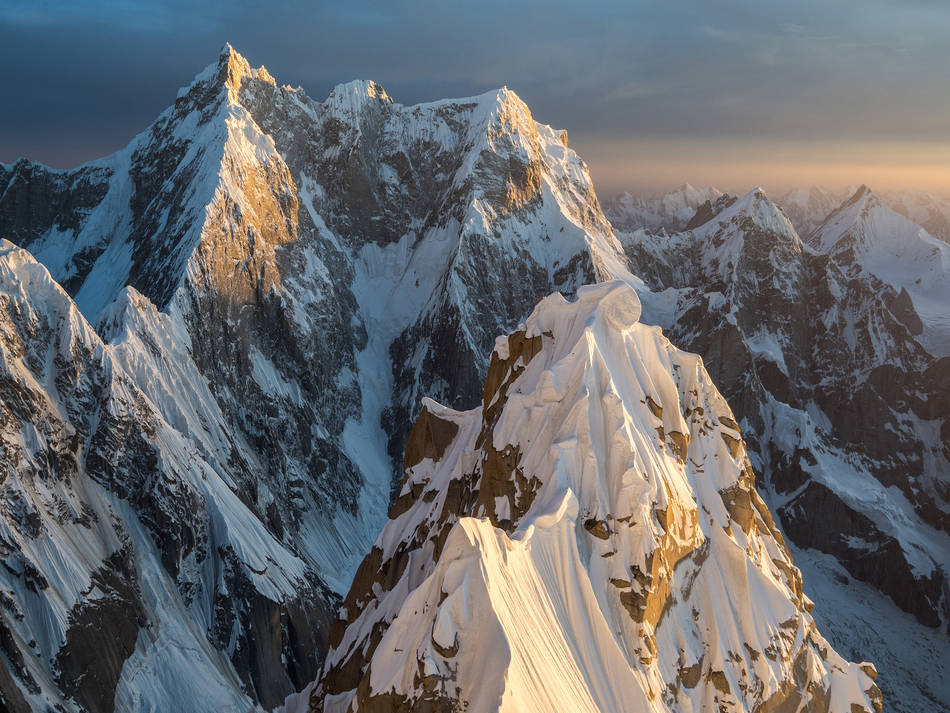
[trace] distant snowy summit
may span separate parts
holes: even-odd
[[[709,201],[714,201],[723,193],[715,188],[695,188],[689,184],[684,184],[674,191],[658,196],[636,196],[626,192],[604,203],[604,212],[617,230],[631,231],[641,228],[654,232],[662,230],[669,232],[676,232],[685,228],[700,206]]]
[[[604,212],[615,228],[627,232],[642,229],[652,232],[665,231],[669,233],[685,229],[699,208],[707,201],[713,202],[724,194],[714,187],[696,188],[687,183],[673,191],[659,196],[641,195],[626,192],[604,202]],[[819,227],[830,214],[859,190],[857,184],[836,190],[814,185],[794,189],[776,196],[775,200],[792,222],[800,236],[807,237]],[[905,190],[879,193],[880,197],[896,212],[918,224],[934,236],[950,243],[950,199],[922,191]]]

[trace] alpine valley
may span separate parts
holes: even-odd
[[[395,711],[743,711],[761,713],[947,710],[950,690],[950,257],[939,198],[803,191],[774,203],[759,189],[740,198],[686,186],[667,200],[625,197],[602,210],[585,166],[563,132],[535,122],[527,106],[507,88],[466,99],[402,106],[371,80],[338,85],[322,103],[278,82],[227,46],[150,127],[113,155],[64,172],[21,159],[0,173],[0,709],[28,712]]]

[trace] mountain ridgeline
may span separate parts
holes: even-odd
[[[262,710],[321,711],[556,710],[567,699],[576,710],[621,711],[633,701],[651,711],[880,711],[881,696],[869,658],[882,667],[880,687],[893,711],[940,705],[945,676],[918,686],[906,669],[938,672],[947,645],[950,470],[950,326],[946,312],[950,247],[862,189],[803,239],[761,191],[738,199],[694,190],[616,234],[566,133],[535,122],[525,104],[507,88],[466,99],[402,106],[373,81],[343,83],[321,102],[278,82],[227,46],[149,128],[112,156],[63,172],[24,160],[0,167],[0,699],[8,710],[85,712]],[[873,642],[839,624],[836,599],[853,592],[916,616],[918,661],[895,667],[880,647],[902,642],[882,628]],[[822,574],[815,610],[791,554]]]

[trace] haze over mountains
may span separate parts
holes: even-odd
[[[632,230],[641,228],[654,232],[661,230],[672,232],[684,229],[702,203],[724,194],[715,187],[695,187],[687,183],[674,190],[657,196],[622,193],[604,202],[604,209],[616,230]],[[775,201],[789,218],[799,235],[807,237],[836,209],[856,192],[860,186],[853,185],[840,189],[830,189],[814,185],[794,189],[776,195]],[[879,195],[893,210],[916,223],[932,235],[950,243],[950,198],[921,191],[906,190],[884,192]]]
[[[459,710],[622,710],[633,701],[649,711],[881,710],[880,686],[889,710],[941,710],[948,698],[950,532],[950,261],[944,202],[916,195],[878,197],[864,187],[836,202],[819,188],[772,202],[761,190],[738,198],[689,187],[656,202],[627,196],[602,211],[586,168],[562,132],[535,122],[527,106],[507,88],[466,99],[401,106],[370,80],[338,85],[322,103],[277,82],[228,46],[148,129],[114,155],[63,172],[24,160],[0,167],[0,465],[0,659],[0,697],[12,711],[192,711],[272,709],[288,699],[287,711]]]

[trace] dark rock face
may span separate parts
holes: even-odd
[[[5,188],[0,205],[0,223],[4,228],[3,235],[7,239],[28,249],[36,238],[53,230],[65,232],[78,231],[89,215],[102,201],[108,189],[111,172],[107,167],[93,167],[68,172],[56,171],[22,159],[7,169],[0,169],[0,182]],[[86,269],[95,249],[85,251],[77,259],[76,270],[79,275]]]
[[[872,584],[929,627],[947,622],[947,573],[940,552],[920,552],[916,545],[897,539],[900,503],[906,498],[922,528],[946,533],[950,506],[945,436],[933,439],[934,430],[946,435],[950,416],[943,379],[945,359],[936,359],[918,341],[924,326],[906,289],[897,289],[860,267],[862,244],[847,234],[831,250],[817,251],[804,246],[782,212],[758,192],[738,201],[721,200],[725,208],[702,207],[692,224],[694,231],[665,238],[631,235],[625,242],[635,272],[643,276],[654,290],[678,289],[673,314],[650,314],[648,301],[644,319],[660,322],[674,343],[703,355],[708,370],[742,422],[755,466],[763,472],[766,490],[792,499],[778,511],[784,529],[796,546],[814,548],[837,557],[854,577]],[[895,488],[894,504],[877,509],[834,492],[841,463],[873,488]],[[864,187],[839,209],[868,212],[873,196]],[[933,564],[922,571],[912,563],[923,558]]]
[[[56,656],[55,665],[63,691],[92,713],[108,713],[113,710],[115,689],[123,664],[133,651],[140,627],[146,624],[145,613],[140,601],[134,566],[131,560],[131,548],[127,546],[111,555],[92,576],[92,586],[98,590],[96,597],[80,602],[71,612],[65,643]]]
[[[872,520],[849,507],[830,488],[811,480],[779,513],[785,532],[799,547],[811,547],[834,556],[842,562],[851,575],[860,580],[872,583],[888,595],[904,610],[914,613],[925,625],[939,627],[942,620],[942,600],[944,583],[938,571],[927,577],[916,576],[908,564],[897,540],[884,534]]]

